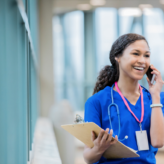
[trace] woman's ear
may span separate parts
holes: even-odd
[[[119,63],[120,62],[119,58],[115,57],[115,60]]]

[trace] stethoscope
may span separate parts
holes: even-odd
[[[116,110],[117,110],[118,120],[118,127],[119,125],[118,134],[118,140],[121,141],[125,141],[123,140],[128,139],[128,137],[126,134],[125,138],[120,140],[119,138],[120,132],[120,117],[118,105],[115,103],[114,104],[113,93],[113,89],[114,85],[113,83],[111,90],[111,96],[112,102],[108,107],[108,111],[109,121],[111,129],[113,129],[110,115],[110,110],[111,106],[115,106]],[[113,130],[113,133],[115,136],[114,132]]]

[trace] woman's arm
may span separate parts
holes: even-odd
[[[164,119],[161,107],[154,107],[152,108],[151,121],[150,133],[151,139],[151,143],[153,147],[160,148],[164,146]],[[155,104],[160,104],[160,95],[153,95],[152,99],[152,103]]]
[[[151,139],[151,143],[153,147],[159,148],[164,146],[164,119],[161,107],[153,107],[152,110],[151,117],[150,134]],[[160,72],[152,65],[151,66],[152,70],[153,68],[152,74],[155,74],[156,76],[155,81],[156,81],[155,85],[152,85],[149,80],[147,77],[147,79],[149,86],[149,90],[151,94],[152,100],[152,104],[160,104],[160,94],[162,87],[164,83],[161,76]]]
[[[108,134],[109,130],[107,127],[106,131],[102,130],[101,131],[98,136],[97,139],[95,134],[96,133],[92,132],[92,140],[94,145],[93,148],[88,148],[90,147],[85,146],[83,154],[84,158],[84,160],[85,160],[87,164],[92,164],[100,160],[100,159],[102,155],[109,146],[116,143],[118,139],[116,135],[115,140],[112,141],[112,136],[113,132],[111,129],[110,134]]]

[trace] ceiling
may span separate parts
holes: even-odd
[[[112,7],[116,8],[127,7],[137,7],[141,4],[150,4],[155,8],[160,8],[164,9],[164,5],[160,3],[160,0],[106,0],[106,4],[100,7]],[[80,4],[90,4],[90,0],[54,0],[53,5],[53,13],[55,14],[59,14],[64,13],[70,11],[77,10],[77,5]],[[91,10],[94,10],[96,8],[95,6],[91,6]]]

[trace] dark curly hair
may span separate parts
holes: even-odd
[[[112,66],[108,65],[107,65],[101,70],[97,79],[97,81],[94,88],[93,94],[94,94],[105,88],[107,86],[111,86],[115,83],[114,82],[118,81],[119,77],[119,67],[118,63],[115,59],[115,57],[120,57],[123,53],[123,52],[129,45],[138,40],[145,40],[147,43],[148,44],[147,40],[142,36],[137,34],[131,33],[120,36],[113,44],[109,55],[109,58],[111,62]]]

